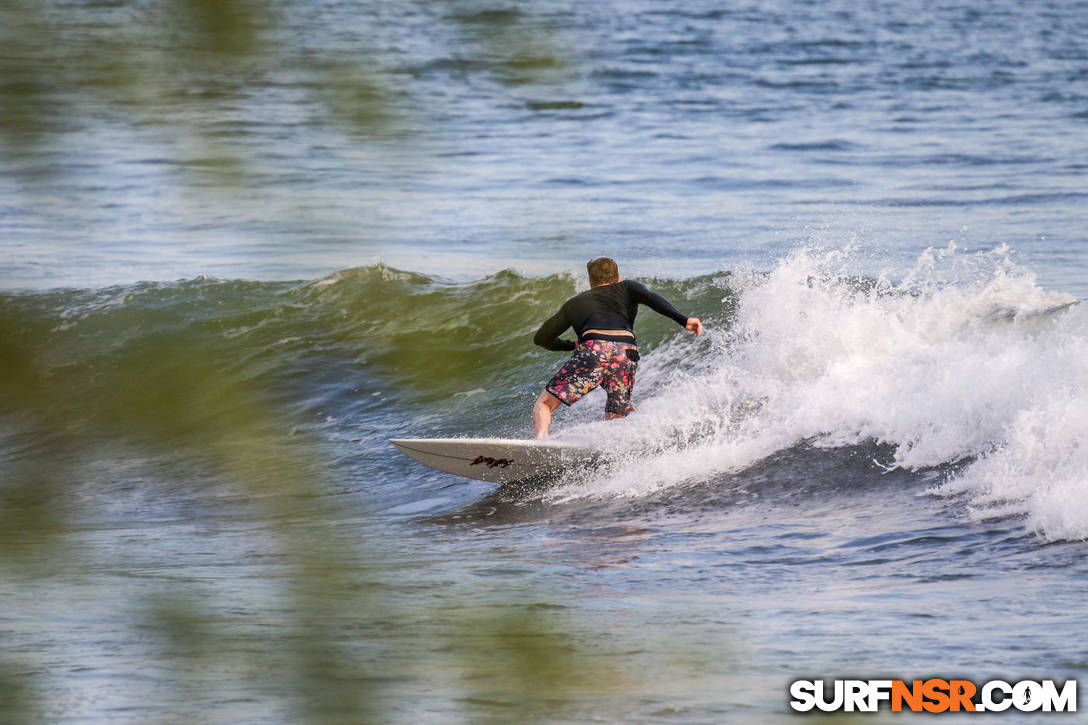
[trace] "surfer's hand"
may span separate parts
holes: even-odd
[[[700,320],[694,317],[687,318],[687,320],[685,325],[686,329],[692,332],[697,336],[703,333],[703,326]]]

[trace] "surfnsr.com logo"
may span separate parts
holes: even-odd
[[[1025,680],[1014,683],[998,680],[988,681],[979,686],[968,680],[930,678],[910,681],[896,680],[798,680],[790,683],[790,707],[799,713],[817,710],[825,712],[876,712],[887,702],[893,712],[907,711],[936,713],[953,712],[998,712],[1012,709],[1022,712],[1077,712],[1077,680],[1068,680],[1060,687],[1052,680]]]

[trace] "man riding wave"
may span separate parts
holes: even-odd
[[[623,418],[635,409],[630,403],[639,357],[633,326],[639,304],[644,304],[660,314],[670,318],[696,335],[702,334],[703,326],[698,318],[685,316],[663,297],[633,280],[620,280],[616,261],[602,256],[587,263],[587,269],[591,288],[567,300],[556,314],[543,323],[534,337],[534,344],[555,351],[574,351],[573,355],[551,379],[536,401],[533,410],[533,420],[537,438],[547,438],[552,413],[561,403],[570,406],[599,385],[606,391],[605,419]],[[577,343],[559,337],[572,326],[577,334]]]

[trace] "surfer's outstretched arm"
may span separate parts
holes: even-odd
[[[703,333],[703,326],[700,320],[694,317],[689,317],[680,312],[663,296],[650,290],[640,283],[633,281],[628,281],[629,286],[633,300],[640,304],[644,304],[656,312],[675,321],[697,335]]]

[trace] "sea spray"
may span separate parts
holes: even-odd
[[[585,423],[567,435],[602,440],[614,450],[618,465],[593,481],[572,483],[555,491],[553,497],[641,495],[679,483],[701,481],[750,466],[768,455],[800,444],[830,448],[873,442],[891,447],[890,467],[909,469],[946,468],[944,483],[931,490],[938,494],[966,493],[973,516],[1027,514],[1029,527],[1052,539],[1088,537],[1088,454],[1081,442],[1088,439],[1088,312],[1071,296],[1042,290],[1029,270],[1013,262],[1006,248],[973,254],[952,247],[926,251],[907,275],[861,278],[850,274],[851,253],[796,250],[768,273],[737,273],[733,278],[739,299],[733,325],[711,330],[706,342],[679,337],[646,357],[639,383],[639,414],[619,424]]]

